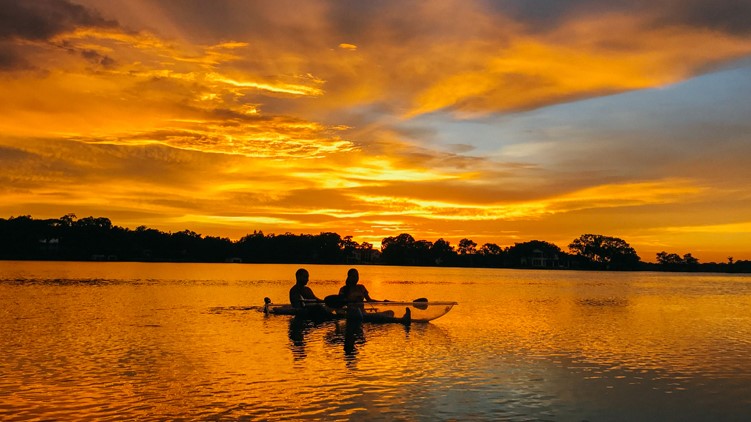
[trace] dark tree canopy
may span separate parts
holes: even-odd
[[[664,251],[656,254],[658,264],[664,265],[668,265],[683,264],[683,261],[679,254],[672,253],[668,253]]]
[[[514,256],[519,256],[523,255],[528,254],[536,250],[539,250],[545,253],[562,253],[561,249],[557,246],[551,243],[537,240],[529,241],[528,242],[518,243],[508,249],[508,253]]]
[[[608,269],[620,269],[635,268],[640,261],[640,259],[633,248],[626,242],[620,238],[591,234],[583,234],[569,245],[570,252],[585,258],[603,268]]]
[[[455,266],[505,268],[543,268],[610,269],[614,270],[645,269],[664,271],[700,271],[751,272],[751,261],[729,259],[726,263],[701,264],[689,253],[682,255],[664,252],[657,253],[657,264],[643,263],[630,245],[620,238],[591,234],[582,235],[568,246],[574,255],[567,254],[554,244],[538,240],[518,243],[506,248],[487,242],[477,249],[477,243],[468,238],[461,239],[456,250],[447,239],[440,238],[435,241],[417,240],[407,233],[383,239],[380,251],[367,242],[359,244],[349,235],[343,237],[333,231],[316,234],[265,234],[261,231],[254,231],[236,241],[221,237],[205,236],[188,229],[172,233],[141,226],[133,230],[113,225],[107,217],[88,217],[77,219],[73,213],[55,219],[34,219],[30,215],[0,219],[0,259],[157,261],[182,262],[314,263],[329,264],[374,263],[391,265]]]
[[[399,265],[415,265],[414,247],[415,240],[411,235],[404,233],[394,237],[387,237],[382,240],[382,259],[388,262]]]
[[[464,238],[459,241],[458,250],[459,255],[465,255],[472,254],[476,253],[476,249],[477,243],[467,238]]]
[[[691,267],[695,266],[699,264],[699,260],[693,256],[689,253],[683,255],[683,257],[675,253],[668,253],[663,251],[656,254],[657,263],[661,266],[665,268],[676,269],[680,269],[683,267]]]
[[[431,248],[431,255],[434,260],[434,265],[446,265],[452,262],[456,254],[453,247],[450,242],[443,239],[444,238],[440,238],[434,242]]]
[[[498,256],[503,253],[503,249],[495,243],[485,243],[478,252],[482,255],[487,256]]]

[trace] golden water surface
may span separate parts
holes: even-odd
[[[428,324],[377,324],[348,325],[345,321],[314,324],[284,316],[266,316],[257,310],[266,296],[279,303],[286,302],[296,265],[6,262],[0,261],[0,420],[138,419],[285,420],[744,420],[751,417],[751,279],[743,275],[581,272],[360,266],[361,281],[376,299],[409,300],[420,297],[460,302],[448,314]],[[310,266],[310,285],[319,297],[336,293],[346,277],[347,266]]]

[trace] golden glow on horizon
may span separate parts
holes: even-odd
[[[597,186],[538,201],[516,202],[502,205],[481,203],[473,204],[423,200],[398,197],[359,196],[358,199],[371,205],[381,213],[385,211],[392,215],[406,215],[437,220],[463,220],[470,219],[474,221],[493,220],[538,219],[546,215],[571,212],[584,209],[670,203],[685,200],[687,196],[700,194],[702,189],[689,185],[688,181],[667,180],[661,181]]]
[[[669,232],[682,233],[727,233],[739,235],[746,234],[751,234],[751,221],[748,222],[734,223],[710,225],[694,226],[666,227],[665,230]]]
[[[275,225],[283,225],[296,224],[295,220],[286,219],[274,217],[254,216],[228,216],[206,215],[187,215],[175,218],[172,221],[187,224],[197,221],[201,221],[209,223],[215,223],[217,222],[227,224],[252,224]]]

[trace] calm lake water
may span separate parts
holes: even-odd
[[[751,416],[751,277],[742,275],[626,273],[360,266],[361,279],[376,299],[409,300],[419,297],[460,302],[450,313],[428,324],[366,324],[348,327],[346,322],[300,323],[288,316],[266,316],[249,306],[261,306],[266,295],[276,302],[285,302],[298,265],[0,262],[0,420],[111,420],[195,420],[456,420],[665,421],[748,420]],[[349,267],[310,265],[311,286],[320,297],[337,292]]]

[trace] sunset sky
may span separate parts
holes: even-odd
[[[62,0],[0,1],[0,218],[22,215],[52,219],[68,214],[110,218],[114,224],[131,228],[144,225],[166,231],[193,230],[202,234],[237,239],[258,229],[267,234],[335,232],[379,245],[382,238],[406,232],[430,242],[442,237],[456,245],[461,238],[507,246],[534,239],[552,242],[563,248],[582,233],[620,237],[631,244],[644,261],[654,261],[656,252],[691,253],[703,262],[751,258],[751,2],[739,0],[682,0],[316,1]]]

